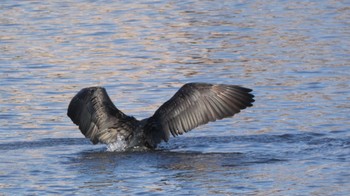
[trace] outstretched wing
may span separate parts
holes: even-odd
[[[155,112],[153,116],[149,118],[145,126],[146,132],[150,137],[149,139],[154,144],[158,144],[162,139],[168,141],[170,133],[174,136],[184,133],[200,125],[206,124],[206,123],[227,117],[230,117],[244,109],[251,106],[254,101],[254,95],[249,93],[253,90],[235,85],[196,83],[189,83],[181,87],[175,95],[171,99],[166,102]]]
[[[132,130],[135,123],[132,123],[137,120],[132,117],[126,115],[116,108],[110,99],[106,91],[103,87],[89,87],[81,90],[78,94],[74,96],[69,105],[67,114],[76,125],[78,125],[81,132],[95,144],[100,142],[108,144],[116,141],[118,135],[125,135],[132,134]]]

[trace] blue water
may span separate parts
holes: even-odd
[[[350,195],[350,32],[350,2],[344,1],[194,1],[17,1],[3,0],[0,6],[0,195],[166,195]],[[90,144],[65,114],[69,101],[81,88],[99,85],[105,87],[117,107],[127,114],[141,119],[149,116],[186,82],[202,82],[235,84],[254,89],[256,100],[254,106],[243,111],[234,117],[205,125],[162,144],[156,151],[128,152],[106,152],[106,146]]]

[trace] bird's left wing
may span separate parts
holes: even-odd
[[[232,116],[244,109],[251,106],[254,101],[253,96],[250,92],[253,90],[244,87],[233,85],[199,83],[198,83],[189,83],[182,86],[171,99],[166,102],[155,112],[153,116],[147,119],[147,123],[145,126],[145,131],[151,141],[148,143],[157,144],[163,140],[168,141],[170,134],[174,136],[180,135],[194,128],[212,121]]]

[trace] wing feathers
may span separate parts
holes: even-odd
[[[223,118],[232,116],[244,109],[251,106],[254,101],[254,95],[251,94],[251,89],[233,85],[228,85],[220,84],[216,85],[203,83],[187,83],[177,91],[173,97],[162,105],[147,122],[145,126],[145,132],[150,135],[152,141],[159,141],[162,139],[168,141],[170,133],[174,136],[180,135],[196,127],[207,123],[210,121],[215,121]]]
[[[131,135],[133,127],[137,123],[132,123],[137,120],[133,118],[126,115],[117,109],[110,99],[105,89],[101,87],[88,87],[90,88],[85,88],[80,91],[74,96],[69,105],[67,114],[71,119],[74,123],[78,125],[81,132],[95,144],[99,142],[104,143],[109,143],[114,141],[117,139],[117,135],[120,134],[130,132]]]

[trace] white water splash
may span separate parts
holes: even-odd
[[[127,143],[124,139],[124,137],[118,137],[116,141],[112,143],[107,144],[107,150],[108,152],[112,152],[117,151],[117,152],[124,151],[126,149],[127,145]]]

